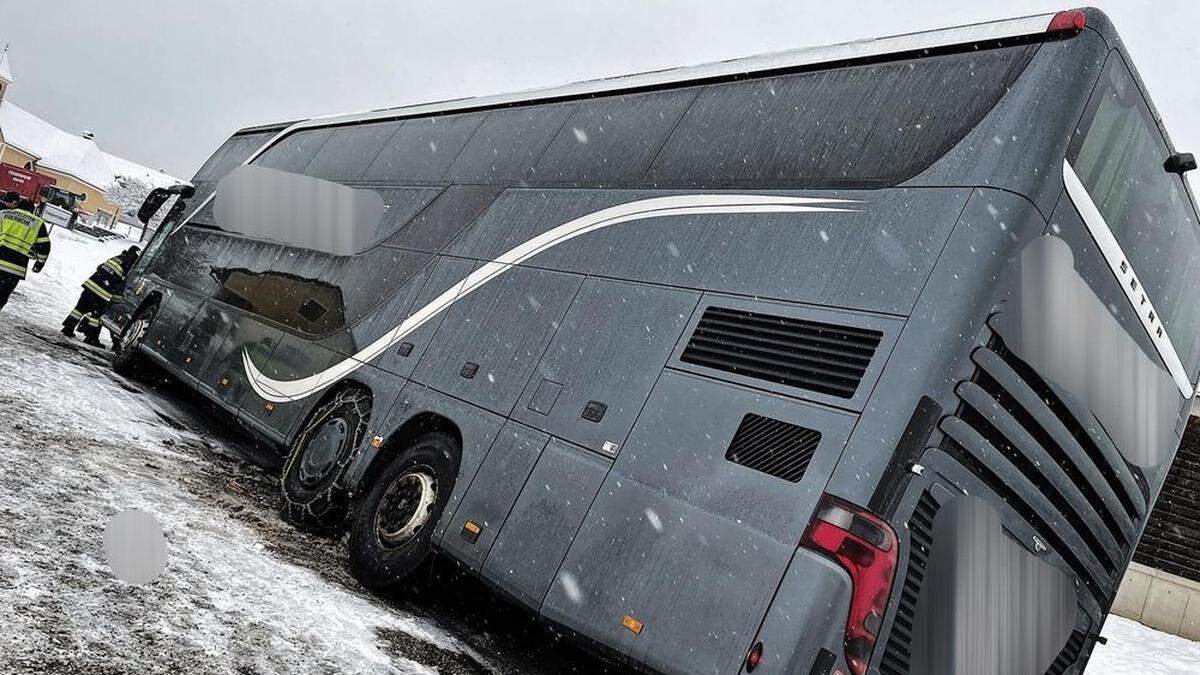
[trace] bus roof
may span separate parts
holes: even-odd
[[[304,128],[339,125],[393,118],[412,117],[572,98],[610,92],[653,89],[674,84],[732,78],[751,74],[868,60],[909,53],[935,51],[982,42],[1034,37],[1064,30],[1077,30],[1083,26],[1084,14],[1080,9],[1029,16],[829,45],[794,49],[692,66],[679,67],[504,94],[454,99],[374,110],[317,117],[295,123],[285,128],[288,132]],[[264,130],[274,125],[264,125],[256,128]]]

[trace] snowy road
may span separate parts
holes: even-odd
[[[421,597],[387,602],[362,592],[345,571],[343,543],[305,535],[282,524],[276,516],[277,484],[270,454],[246,444],[224,419],[207,415],[203,403],[170,380],[130,382],[111,374],[105,354],[63,340],[55,331],[77,296],[78,285],[99,262],[128,243],[101,244],[66,233],[55,233],[55,250],[46,271],[23,284],[0,317],[0,580],[0,672],[62,672],[85,673],[172,672],[234,673],[287,672],[592,673],[610,669],[492,596],[478,581],[454,576]],[[1104,628],[1110,643],[1097,647],[1087,675],[1200,672],[1200,646],[1115,617]],[[113,578],[102,553],[102,534],[109,517],[131,507],[153,514],[166,530],[169,562],[164,575],[144,587],[131,586]]]
[[[458,594],[386,603],[362,591],[345,571],[343,543],[301,534],[276,517],[277,474],[242,458],[272,458],[233,435],[226,420],[208,417],[201,402],[170,381],[132,383],[110,373],[106,354],[65,340],[55,332],[77,297],[79,285],[97,264],[130,242],[102,244],[68,233],[54,233],[54,252],[45,272],[24,282],[0,316],[0,575],[0,672],[397,672],[402,673],[593,672],[604,667],[514,609],[496,601],[477,581],[451,577]],[[105,525],[114,514],[133,507],[154,515],[167,534],[168,561],[165,573],[147,586],[131,586],[112,577],[101,544]]]

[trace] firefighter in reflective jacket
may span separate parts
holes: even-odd
[[[140,252],[136,246],[132,246],[118,255],[105,261],[96,270],[82,285],[83,290],[75,307],[62,324],[62,334],[73,338],[77,327],[83,335],[85,344],[95,346],[102,346],[99,340],[101,326],[100,317],[111,301],[123,291],[126,275],[137,259]]]
[[[17,284],[25,278],[27,262],[34,259],[33,272],[40,272],[50,254],[51,241],[42,219],[33,213],[34,203],[27,199],[19,199],[15,193],[6,193],[3,199],[4,210],[0,210],[0,310],[4,307]]]

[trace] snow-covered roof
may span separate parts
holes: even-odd
[[[101,151],[108,163],[113,173],[118,177],[134,178],[153,187],[169,187],[187,182],[155,169],[150,168],[123,158]]]
[[[0,80],[2,80],[8,84],[12,84],[14,82],[8,57],[6,50],[3,54],[0,54]]]
[[[63,130],[6,100],[0,103],[0,130],[6,143],[37,157],[39,166],[69,175],[101,191],[105,191],[114,184],[118,176],[132,177],[157,187],[185,182],[144,166],[102,151],[93,140]]]
[[[2,101],[0,105],[0,129],[4,133],[5,142],[38,157],[39,166],[67,174],[102,191],[114,182],[115,176],[103,155],[93,140],[65,132],[52,124],[8,101]]]

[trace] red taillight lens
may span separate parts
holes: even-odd
[[[866,510],[825,494],[804,536],[803,545],[826,555],[839,563],[849,573],[852,584],[852,594],[847,622],[845,645],[846,658],[853,675],[863,675],[866,671],[878,637],[878,633],[888,602],[896,568],[898,545],[895,533],[886,522]]]
[[[1053,16],[1047,28],[1047,32],[1076,31],[1080,31],[1084,29],[1086,24],[1086,18],[1082,11],[1076,10],[1060,11]]]
[[[762,642],[756,642],[747,655],[745,669],[747,673],[752,672],[761,664],[763,655],[763,646]]]

